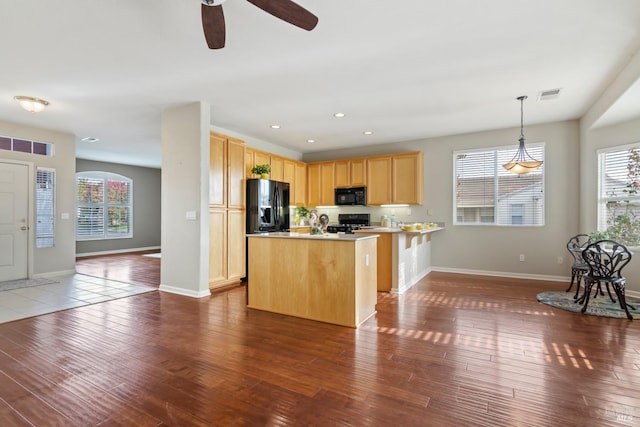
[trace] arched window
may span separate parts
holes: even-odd
[[[124,176],[108,172],[93,171],[89,172],[77,172],[76,177],[76,201],[77,205],[76,228],[76,240],[86,240],[129,238],[133,237],[133,213],[132,180]]]

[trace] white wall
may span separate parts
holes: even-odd
[[[53,143],[55,155],[51,157],[0,150],[0,158],[7,160],[33,164],[34,174],[37,166],[54,168],[56,173],[55,211],[56,216],[55,227],[55,246],[51,248],[35,248],[35,242],[31,240],[30,244],[33,248],[33,260],[30,270],[34,276],[62,273],[69,273],[75,271],[75,136],[67,133],[31,127],[4,121],[0,121],[0,135],[44,142]],[[33,225],[35,200],[30,200],[31,227]],[[69,214],[69,219],[61,219],[62,212]]]

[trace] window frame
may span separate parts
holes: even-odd
[[[36,202],[35,244],[37,249],[46,248],[50,248],[55,246],[55,240],[56,218],[55,212],[56,206],[56,170],[52,168],[37,166],[36,171],[36,188],[35,192]],[[39,186],[39,176],[41,173],[46,174],[47,181],[51,182],[50,201],[50,206],[43,207],[42,205],[48,201],[48,198],[42,198]],[[46,232],[45,229],[41,225],[41,221],[42,217],[47,217],[51,221],[50,226],[50,232]]]
[[[76,201],[76,241],[108,240],[119,239],[133,238],[133,216],[134,212],[133,199],[133,179],[126,176],[111,172],[101,171],[85,171],[76,173],[75,197]],[[82,228],[80,224],[80,213],[82,208],[100,209],[102,213],[102,231],[99,233],[86,234],[80,235],[79,232]],[[80,202],[78,197],[79,189],[79,183],[82,178],[102,182],[102,202],[84,203]],[[120,208],[124,207],[128,213],[128,233],[109,233],[110,223],[109,208]],[[108,193],[110,181],[125,182],[128,186],[128,203],[109,203]]]
[[[517,176],[503,169],[502,165],[512,159],[516,153],[519,145],[510,145],[457,150],[453,150],[453,176],[452,225],[457,226],[485,226],[508,227],[543,227],[546,223],[546,173],[545,162],[538,170],[522,176],[525,177],[541,176],[540,180],[531,184],[538,187],[541,194],[537,199],[534,192],[536,187],[532,187],[531,194],[534,199],[531,203],[536,203],[542,198],[541,210],[531,209],[530,213],[533,223],[515,224],[510,221],[513,202],[502,206],[501,202],[504,198],[504,194],[500,194],[500,186],[505,184],[500,184],[501,178]],[[489,166],[489,170],[493,169],[493,174],[481,175],[485,179],[489,179],[493,194],[485,192],[482,196],[489,195],[492,200],[492,206],[486,205],[478,205],[474,208],[473,203],[465,208],[476,210],[475,216],[470,209],[471,217],[477,217],[477,221],[465,221],[469,216],[464,213],[459,217],[459,209],[465,209],[464,205],[459,208],[459,184],[458,159],[459,155],[479,154],[488,153],[492,159],[489,163],[485,160],[483,164]],[[534,157],[544,161],[546,152],[546,142],[536,142],[527,144],[528,151],[540,151]],[[493,220],[489,222],[483,220],[492,216],[488,214],[493,213]],[[515,195],[520,191],[515,187],[511,193]],[[479,173],[484,169],[481,165],[478,169]],[[514,200],[515,204],[521,204],[519,200]],[[526,205],[525,211],[530,208]]]

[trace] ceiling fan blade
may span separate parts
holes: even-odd
[[[219,49],[225,47],[225,23],[223,11],[221,5],[215,6],[208,6],[202,3],[201,8],[203,30],[207,44],[210,49]]]
[[[318,22],[318,18],[306,9],[290,0],[246,0],[259,8],[284,21],[309,31],[316,27]]]

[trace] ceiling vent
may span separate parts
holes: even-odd
[[[558,98],[561,91],[560,87],[557,89],[548,90],[544,91],[540,91],[538,95],[538,101],[541,101],[554,100]]]

